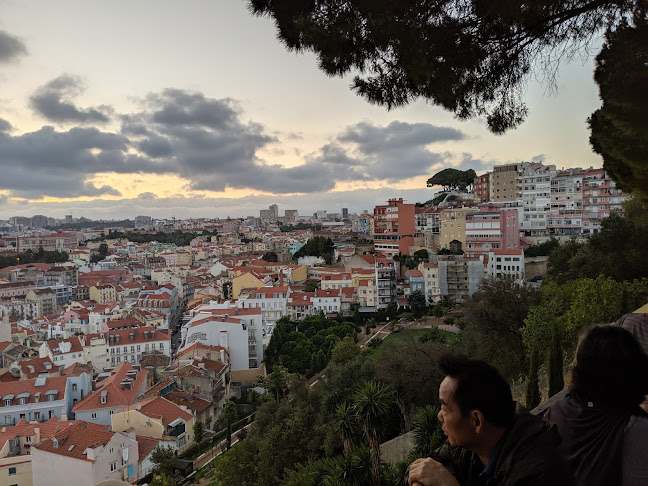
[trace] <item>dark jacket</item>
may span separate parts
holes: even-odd
[[[557,453],[560,437],[554,427],[549,427],[538,418],[525,411],[520,411],[516,416],[514,423],[502,440],[501,451],[491,477],[480,476],[483,466],[479,459],[468,450],[450,447],[447,443],[430,456],[444,465],[455,477],[462,486],[571,486],[575,484],[564,461]]]
[[[584,486],[605,486],[622,484],[624,436],[626,428],[632,416],[648,418],[647,414],[639,408],[629,410],[604,407],[579,399],[567,389],[552,397],[547,403],[531,411],[543,417],[546,422],[557,427],[563,439],[559,448],[561,455],[566,458],[573,473],[577,479],[577,484]]]

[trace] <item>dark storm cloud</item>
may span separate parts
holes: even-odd
[[[222,191],[229,188],[276,193],[319,193],[333,189],[338,182],[368,182],[385,181],[391,184],[413,177],[431,174],[433,170],[458,163],[448,152],[433,149],[432,145],[464,139],[465,135],[458,130],[421,123],[411,124],[396,121],[384,126],[363,122],[347,127],[341,134],[301,160],[299,165],[287,167],[263,159],[259,153],[273,154],[282,148],[278,137],[269,133],[262,124],[242,120],[241,108],[236,100],[210,98],[198,93],[169,89],[143,99],[139,113],[117,115],[121,126],[118,134],[91,127],[76,127],[66,131],[57,131],[48,125],[37,131],[16,136],[2,135],[3,126],[0,119],[0,189],[9,190],[13,196],[36,198],[46,196],[66,197],[95,196],[118,193],[111,186],[97,187],[90,182],[99,173],[117,173],[133,180],[149,174],[177,175],[187,180],[185,191]],[[81,88],[77,78],[64,75],[47,84],[39,93],[57,95],[59,108]],[[92,115],[89,110],[82,111],[71,105],[73,115],[88,120]],[[151,192],[142,194],[137,200],[152,197]]]
[[[59,123],[69,122],[88,123],[106,123],[111,119],[104,113],[110,110],[106,107],[80,109],[71,101],[77,96],[83,92],[84,88],[82,80],[78,77],[64,74],[46,84],[38,89],[35,94],[31,96],[30,103],[33,109],[48,120]]]
[[[8,62],[16,59],[19,57],[27,54],[27,49],[24,43],[18,38],[1,29],[0,31],[0,62]]]
[[[74,128],[61,133],[48,125],[37,131],[16,136],[0,137],[0,189],[10,190],[13,195],[21,197],[39,198],[44,196],[67,197],[94,196],[106,194],[120,194],[110,186],[97,187],[86,181],[101,172],[114,172],[123,173],[146,169],[150,172],[154,166],[149,160],[143,162],[126,153],[129,145],[129,140],[120,135],[100,131],[95,128]]]
[[[177,89],[167,89],[160,95],[150,95],[148,101],[153,107],[152,122],[168,125],[203,126],[213,129],[221,130],[238,126],[239,107],[237,102],[228,98],[219,100],[207,98],[202,93],[191,93]]]
[[[395,121],[384,127],[375,125],[368,122],[362,122],[347,128],[337,139],[342,142],[354,142],[364,154],[372,154],[415,147],[424,146],[435,143],[462,140],[466,138],[462,131],[449,127],[441,127],[424,123],[416,123],[412,124],[399,121]]]
[[[12,125],[6,120],[2,118],[0,118],[0,133],[7,132],[8,132],[12,129]]]
[[[173,150],[172,146],[169,140],[163,137],[155,135],[153,135],[137,143],[137,147],[139,151],[152,158],[157,158],[166,157],[172,154]]]
[[[421,123],[412,124],[395,121],[386,126],[376,125],[365,121],[348,127],[333,141],[321,147],[319,151],[306,158],[312,166],[328,166],[335,169],[336,179],[343,181],[375,181],[386,180],[393,183],[417,176],[426,175],[436,168],[451,163],[451,154],[445,151],[434,151],[429,147],[433,144],[460,140],[467,138],[460,130]]]

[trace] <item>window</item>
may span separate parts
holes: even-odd
[[[26,441],[27,443],[31,443],[32,439],[32,437],[30,436],[26,436]]]
[[[91,414],[91,418],[94,419],[98,418],[97,417],[97,413],[96,412],[92,412]]]
[[[112,472],[116,471],[117,467],[117,466],[116,462],[112,462],[111,464],[110,462],[110,471]]]
[[[12,401],[11,399],[6,399],[8,400],[4,400],[4,405],[6,406],[10,406]]]
[[[110,454],[114,453],[114,448],[110,448],[109,451]]]
[[[163,350],[164,346],[164,343],[160,343],[159,345],[159,349],[162,350]]]
[[[34,416],[35,420],[39,420],[40,418],[40,412],[34,412]]]
[[[72,384],[72,391],[75,392],[77,391],[78,385],[76,384]]]
[[[17,468],[15,467],[10,467],[8,470],[8,472],[9,476],[13,476],[17,474]]]

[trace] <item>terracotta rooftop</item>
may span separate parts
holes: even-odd
[[[194,396],[190,393],[183,390],[175,389],[164,395],[164,398],[179,406],[184,406],[191,410],[196,414],[198,414],[209,408],[212,404],[207,400]]]
[[[62,400],[65,394],[67,377],[41,377],[33,379],[0,383],[0,409],[5,406],[5,400],[10,399],[12,400],[11,406],[18,404],[18,399],[27,398],[27,403],[34,403],[47,401],[46,395],[53,395],[55,400]]]
[[[51,437],[34,446],[38,450],[68,457],[74,459],[95,462],[96,461],[88,459],[86,449],[98,446],[96,445],[106,446],[116,433],[105,431],[105,426],[97,426],[93,424],[85,422],[78,422],[58,432]]]
[[[42,373],[54,373],[59,371],[58,367],[53,364],[49,356],[41,358],[35,358],[19,362],[18,365],[25,376],[29,379],[35,378]]]
[[[111,376],[100,382],[98,388],[76,404],[71,411],[75,412],[84,411],[106,408],[125,407],[135,402],[140,390],[147,379],[147,370],[138,370],[130,363],[125,362],[120,364],[114,368]],[[126,381],[131,381],[130,388],[126,385]],[[101,403],[104,396],[105,403]]]
[[[136,438],[138,446],[138,459],[140,463],[153,451],[160,441],[157,439],[136,435]]]
[[[187,421],[192,419],[192,415],[185,411],[175,404],[162,397],[152,397],[133,404],[127,408],[118,413],[137,411],[148,417],[162,420],[162,424],[166,426],[175,420],[179,418]]]

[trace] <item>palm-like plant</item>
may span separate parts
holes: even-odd
[[[414,449],[418,457],[426,457],[439,445],[441,436],[441,424],[438,418],[439,408],[428,405],[419,410],[415,417],[413,422],[414,440]]]
[[[392,407],[394,403],[394,393],[392,388],[379,382],[374,381],[370,381],[361,386],[354,395],[352,407],[361,425],[370,448],[371,453],[372,465],[371,469],[372,475],[372,482],[374,486],[380,486],[381,472],[380,445],[380,439]]]
[[[344,401],[337,406],[336,411],[336,416],[335,425],[342,438],[345,453],[350,453],[353,448],[353,442],[357,428],[357,419],[355,411],[348,402]]]

